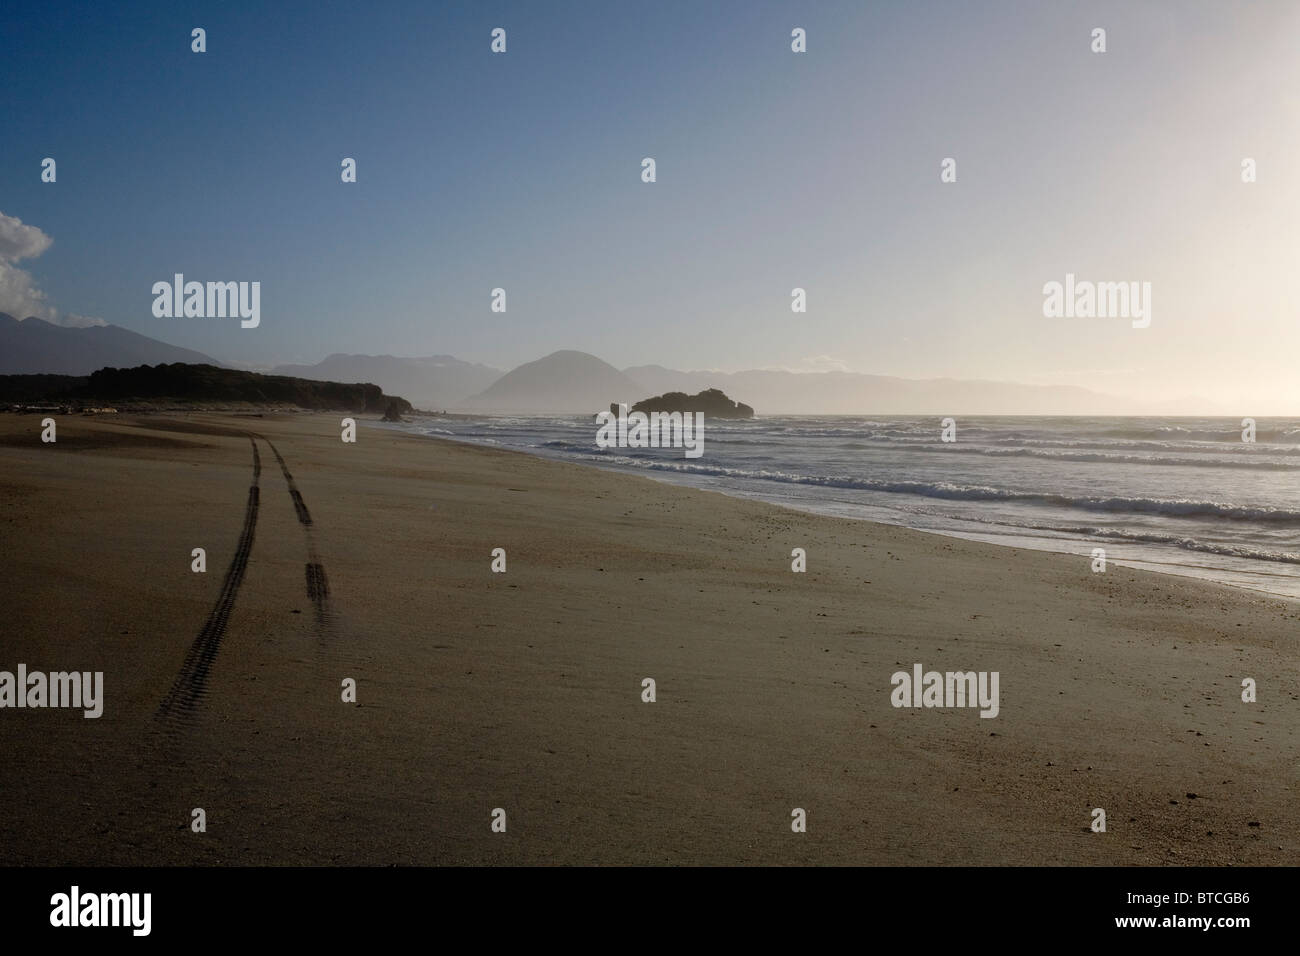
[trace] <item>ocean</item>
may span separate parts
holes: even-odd
[[[942,443],[940,416],[826,417],[800,416],[706,422],[703,456],[688,460],[681,449],[598,448],[594,416],[418,420],[388,427],[592,465],[818,513],[885,523],[998,544],[1090,556],[1095,548],[1105,548],[1107,562],[1197,577],[1300,599],[1300,420],[1257,418],[1255,443],[1243,442],[1241,419],[988,417],[956,418],[956,442]]]

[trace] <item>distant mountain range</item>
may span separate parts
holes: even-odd
[[[6,313],[0,313],[0,374],[55,374],[83,376],[107,366],[120,368],[171,363],[205,364],[219,366],[223,364],[202,353],[170,345],[114,325],[106,325],[80,328],[57,326],[35,317],[19,320]]]
[[[492,412],[589,413],[607,408],[613,402],[634,403],[646,397],[668,392],[696,393],[715,388],[754,408],[758,416],[780,414],[1010,414],[1089,415],[1122,414],[1121,400],[1074,386],[1038,386],[948,379],[920,380],[842,372],[806,373],[772,370],[756,370],[733,373],[677,371],[651,365],[620,370],[587,353],[568,350],[554,353],[509,372],[484,391],[463,400],[459,408]]]
[[[467,397],[486,389],[502,376],[502,370],[463,361],[448,355],[440,355],[418,358],[339,354],[335,353],[316,365],[282,365],[273,369],[271,374],[341,382],[371,382],[379,384],[388,392],[406,397],[418,407],[428,410],[445,409],[459,404]]]
[[[1039,386],[975,380],[935,379],[922,380],[844,372],[802,372],[755,370],[737,372],[679,371],[652,364],[620,370],[589,353],[563,349],[507,372],[445,355],[409,357],[334,354],[314,365],[281,365],[270,374],[322,381],[377,384],[388,394],[406,396],[418,409],[492,413],[593,414],[621,401],[629,404],[668,392],[697,393],[714,387],[753,407],[759,416],[777,414],[1002,414],[1079,415],[1132,414],[1133,403],[1075,386]],[[0,374],[39,374],[87,375],[100,368],[178,363],[220,365],[213,358],[110,325],[86,328],[59,327],[32,317],[22,322],[0,312]]]

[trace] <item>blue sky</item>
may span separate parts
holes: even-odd
[[[330,353],[449,354],[506,368],[562,347],[588,350],[619,366],[840,368],[875,373],[1073,383],[1113,393],[1169,398],[1195,394],[1252,402],[1256,415],[1299,411],[1300,303],[1295,290],[1300,158],[1300,4],[1272,2],[1017,3],[1013,2],[592,3],[18,4],[5,19],[0,210],[54,240],[43,254],[0,260],[12,280],[18,269],[59,313],[92,316],[239,364],[314,363]],[[1070,273],[1096,280],[1151,281],[1153,325],[1136,331],[1125,320],[1044,319],[1042,285]],[[179,272],[194,280],[260,280],[262,325],[246,330],[230,319],[155,319],[150,286]],[[790,289],[807,288],[809,313],[791,314]],[[357,158],[358,183],[340,183],[342,157]],[[808,30],[808,54],[790,52],[792,27]],[[1255,157],[1260,181],[1241,184],[1240,160]],[[939,162],[956,157],[958,182],[940,184]],[[490,53],[490,30],[507,29],[508,53]],[[40,182],[40,160],[57,159],[58,183]],[[508,312],[490,313],[490,291],[507,289]],[[192,27],[207,29],[207,53],[190,52]],[[656,158],[658,182],[640,182],[642,157]],[[1090,51],[1090,31],[1106,27],[1108,52]]]

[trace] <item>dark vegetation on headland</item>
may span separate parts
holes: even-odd
[[[753,408],[743,403],[734,402],[718,388],[708,388],[692,396],[677,390],[640,401],[630,408],[629,412],[703,412],[706,418],[731,419],[748,419],[754,416]],[[616,415],[619,407],[611,404],[611,411]]]
[[[122,369],[105,367],[86,376],[41,374],[0,376],[0,401],[11,403],[52,403],[76,406],[95,406],[107,404],[142,405],[225,403],[244,403],[254,405],[290,405],[313,410],[341,410],[397,416],[413,408],[404,398],[385,395],[378,385],[326,382],[222,368],[204,364],[173,363]]]

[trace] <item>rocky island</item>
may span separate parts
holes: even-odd
[[[734,402],[718,388],[708,388],[694,395],[674,391],[640,401],[630,408],[629,412],[702,412],[707,418],[726,419],[750,419],[754,417],[754,409],[747,404]],[[611,413],[618,414],[618,404],[610,404]]]

